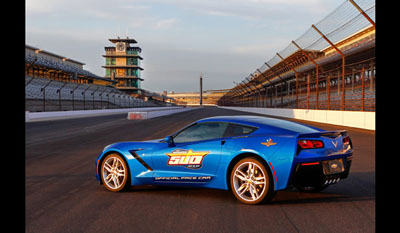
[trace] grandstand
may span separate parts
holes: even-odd
[[[168,104],[162,101],[162,96],[152,92],[147,91],[149,101],[133,97],[115,88],[116,81],[100,77],[88,71],[83,69],[84,63],[58,55],[54,53],[26,45],[25,60],[25,109],[32,112],[43,111],[61,111],[74,110],[97,109],[120,108],[144,107],[174,105],[172,100]]]
[[[74,110],[97,109],[124,108],[141,107],[160,106],[152,102],[146,101],[132,97],[112,87],[94,84],[85,84],[59,81],[45,78],[25,76],[25,93],[26,111],[36,112],[37,111],[59,111]]]
[[[94,83],[106,85],[107,84],[116,84],[111,80],[105,79],[94,74],[88,71],[83,69],[84,63],[64,57],[54,53],[41,49],[32,46],[26,45],[25,54],[25,71],[27,75],[34,77],[43,77],[62,81],[66,81],[76,83]]]
[[[280,108],[318,109],[364,111],[375,111],[375,17],[375,0],[347,0],[327,16],[311,27],[302,35],[266,62],[228,92],[218,101],[218,105],[233,106]]]
[[[177,93],[173,92],[167,93],[165,90],[164,94],[168,97],[185,104],[186,105],[191,106],[195,106],[200,105],[200,92],[187,92]],[[218,100],[225,94],[230,90],[228,89],[222,89],[220,90],[207,90],[202,92],[202,105],[217,105]]]

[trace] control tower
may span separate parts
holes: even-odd
[[[141,77],[141,72],[143,69],[141,66],[141,60],[144,60],[140,55],[141,51],[141,47],[131,46],[131,44],[135,44],[138,42],[134,39],[127,38],[123,39],[119,37],[116,39],[108,39],[115,46],[105,47],[105,55],[101,55],[105,58],[105,65],[101,67],[106,68],[105,73],[105,77],[114,81],[117,81],[116,88],[121,90],[127,93],[133,95],[137,95],[142,93],[141,85],[141,81],[144,81]]]

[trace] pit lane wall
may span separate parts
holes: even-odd
[[[326,110],[318,110],[296,109],[270,108],[241,107],[234,107],[218,106],[219,108],[223,108],[235,110],[255,113],[268,115],[291,118],[316,122],[359,128],[371,130],[375,130],[375,112],[348,111]]]
[[[43,112],[33,112],[25,111],[25,122],[30,122],[51,120],[66,119],[85,117],[97,116],[128,113],[131,112],[142,112],[140,113],[146,112],[146,117],[142,119],[144,119],[173,114],[176,113],[195,109],[196,108],[173,107],[146,107],[142,108],[134,108],[114,109],[92,110],[65,111]]]

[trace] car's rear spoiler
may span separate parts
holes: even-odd
[[[335,131],[324,131],[312,133],[308,133],[300,134],[297,136],[300,138],[315,138],[323,136],[328,137],[335,138],[339,136],[343,136],[347,134],[347,130],[337,130]]]

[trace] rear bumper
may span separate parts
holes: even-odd
[[[294,165],[292,175],[288,186],[300,186],[304,187],[325,185],[334,184],[348,177],[350,171],[352,160],[352,153],[350,154],[344,154],[341,156],[336,156],[332,158],[321,158],[317,160],[311,161],[307,160],[307,161],[296,160]],[[331,160],[335,160],[336,159],[341,159],[343,162],[343,171],[331,174],[324,174],[324,163]]]

